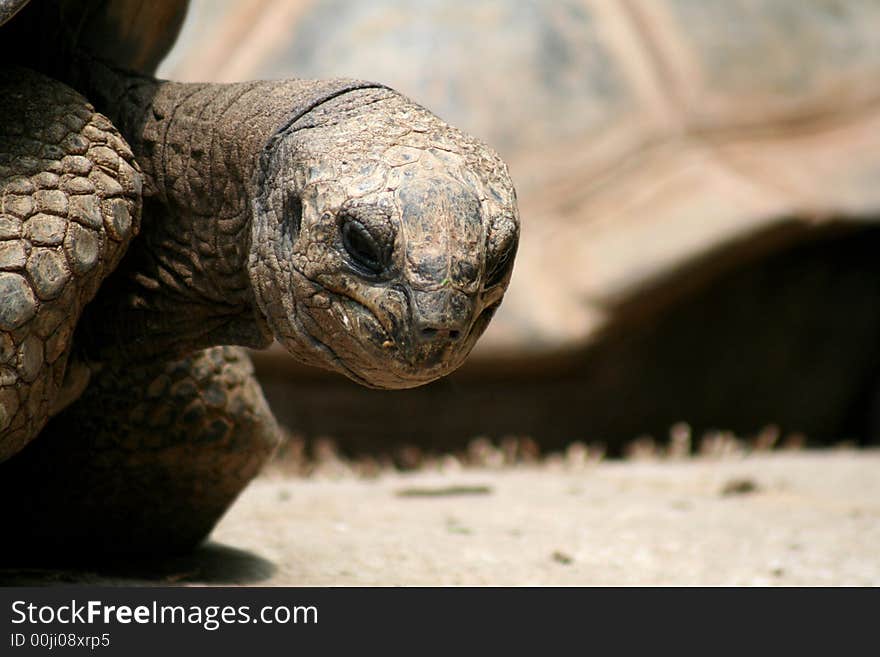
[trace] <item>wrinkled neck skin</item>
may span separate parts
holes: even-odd
[[[278,82],[251,82],[227,85],[174,83],[123,73],[93,62],[78,86],[89,91],[89,99],[117,125],[131,146],[145,176],[143,226],[117,271],[107,280],[81,322],[79,342],[88,358],[101,361],[110,358],[142,359],[178,355],[211,346],[236,344],[254,348],[266,348],[274,338],[255,302],[247,267],[251,238],[253,181],[263,147],[279,127],[336,94],[350,92],[359,83],[298,81]]]

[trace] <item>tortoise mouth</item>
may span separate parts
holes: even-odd
[[[348,329],[353,343],[358,348],[344,352],[333,349],[325,340],[321,340],[338,369],[357,382],[370,387],[387,389],[410,388],[426,384],[444,376],[460,366],[469,353],[473,345],[476,322],[472,322],[466,335],[427,342],[420,338],[409,321],[383,318],[384,313],[349,295],[341,295],[337,302],[340,312],[348,319],[340,322],[342,328]]]
[[[308,350],[308,360],[311,364],[336,371],[364,386],[376,389],[401,389],[421,386],[451,373],[463,363],[491,318],[492,310],[486,309],[473,319],[461,334],[427,339],[418,335],[409,318],[408,306],[403,302],[392,314],[348,293],[336,293],[326,290],[335,297],[327,307],[317,307],[301,304],[291,319],[295,335],[279,341],[295,356],[303,357],[303,346]]]

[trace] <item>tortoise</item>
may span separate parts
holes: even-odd
[[[241,347],[264,348],[275,339],[299,360],[336,371],[365,386],[388,389],[417,386],[447,374],[461,364],[498,307],[510,278],[519,234],[514,190],[504,163],[493,151],[383,84],[350,79],[188,84],[156,80],[151,74],[173,42],[186,10],[186,2],[0,0],[0,402],[0,476],[7,551],[155,552],[185,550],[200,542],[271,453],[280,435]]]
[[[192,9],[204,17],[199,30],[185,31],[168,64],[185,79],[192,75],[273,76],[286,69],[307,76],[352,75],[385,80],[498,148],[516,178],[525,236],[506,303],[452,387],[443,384],[393,397],[340,391],[349,407],[371,412],[385,403],[412,418],[392,437],[388,426],[375,426],[373,442],[419,435],[428,446],[459,446],[475,435],[532,434],[547,449],[577,438],[617,446],[644,433],[661,438],[679,420],[690,423],[695,433],[718,428],[750,434],[769,424],[814,440],[876,440],[880,321],[877,220],[880,209],[880,4],[871,0],[542,0],[506,1],[308,0],[295,4],[263,2],[261,15],[243,7],[207,15],[198,1]],[[311,433],[335,434],[355,447],[372,439],[366,430],[328,412],[308,413],[315,400],[290,380],[266,386],[279,418],[308,419]],[[452,400],[475,412],[446,413]],[[234,42],[221,37],[238,24]],[[266,362],[267,377],[281,366]]]

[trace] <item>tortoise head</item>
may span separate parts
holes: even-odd
[[[515,193],[505,165],[494,152],[391,90],[382,88],[348,92],[321,104],[294,122],[267,148],[262,167],[263,180],[255,202],[250,271],[257,300],[276,339],[302,361],[341,372],[363,385],[381,388],[411,388],[450,373],[463,362],[500,303],[510,279],[519,232]]]

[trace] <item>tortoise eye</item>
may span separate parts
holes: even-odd
[[[351,216],[342,217],[341,229],[342,243],[353,263],[366,272],[375,275],[381,274],[386,269],[386,259],[378,243],[365,227]]]
[[[292,193],[290,193],[284,196],[284,204],[283,208],[284,216],[284,230],[295,239],[299,234],[302,221],[303,207],[300,198]]]
[[[516,249],[517,243],[514,241],[503,245],[487,262],[485,283],[483,287],[487,289],[502,283],[511,270]]]

